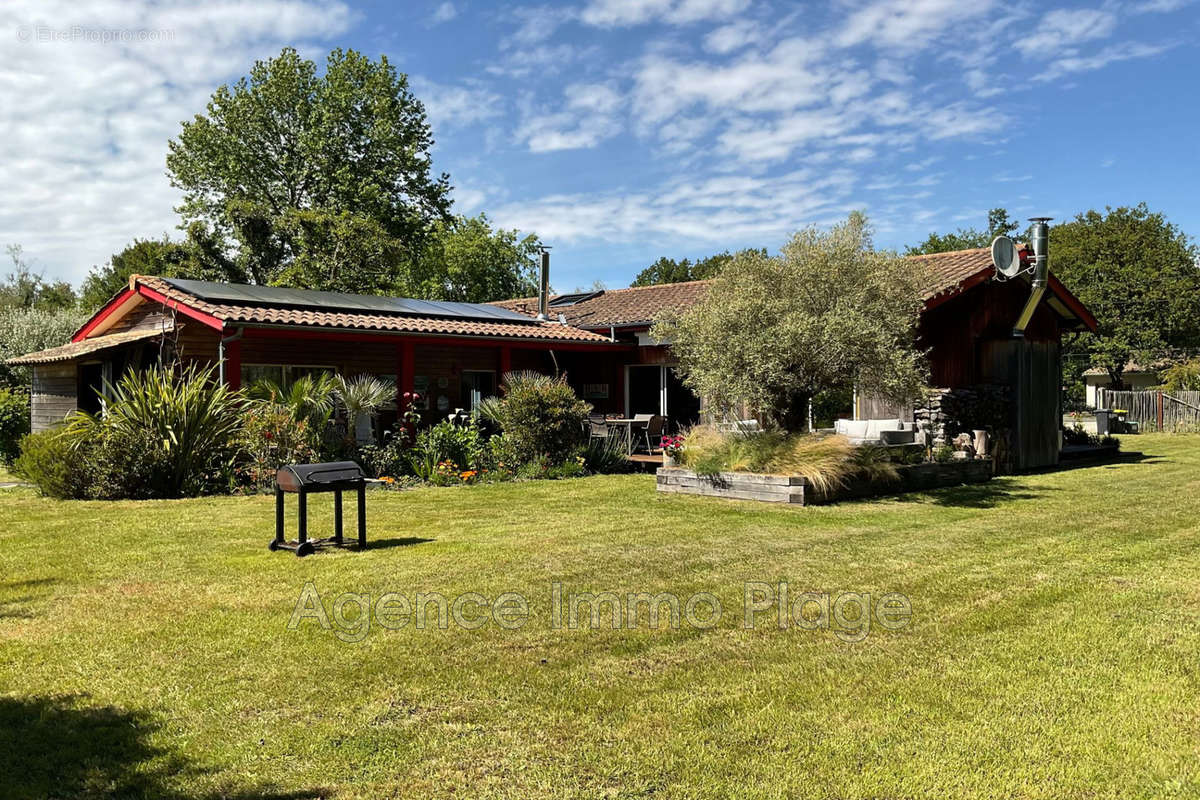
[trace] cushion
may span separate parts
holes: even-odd
[[[900,430],[902,424],[899,419],[874,420],[868,420],[868,427],[865,435],[877,439],[882,431]]]

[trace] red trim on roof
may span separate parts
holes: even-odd
[[[138,282],[136,292],[143,296],[179,312],[219,331],[223,330],[225,326],[224,321],[216,317],[191,307],[185,303],[169,298],[157,291]]]
[[[136,293],[131,290],[127,288],[113,297],[82,326],[71,338],[72,344],[82,341],[103,322],[116,311]]]

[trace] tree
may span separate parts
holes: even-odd
[[[29,392],[31,380],[31,368],[27,366],[11,366],[4,363],[8,359],[69,343],[71,336],[86,321],[86,315],[73,308],[34,308],[0,307],[0,385]]]
[[[538,255],[541,245],[537,236],[531,234],[520,238],[518,230],[493,229],[485,214],[474,217],[459,216],[450,222],[437,224],[421,261],[420,276],[429,284],[422,295],[435,299],[477,303],[531,296],[538,291]]]
[[[821,389],[855,385],[884,397],[908,400],[919,395],[924,383],[924,357],[913,347],[921,303],[922,274],[893,253],[874,251],[865,216],[856,213],[826,233],[810,227],[797,233],[775,258],[758,251],[743,251],[717,276],[705,296],[688,310],[663,316],[650,332],[653,338],[671,342],[686,383],[717,410],[727,412],[744,403],[768,416],[772,424],[791,430],[803,428],[808,399]]]
[[[1149,366],[1178,352],[1200,347],[1200,270],[1196,269],[1197,248],[1177,227],[1142,203],[1135,207],[1107,208],[1104,214],[1091,210],[1050,229],[1050,271],[1066,284],[1099,320],[1098,334],[1082,336],[1068,345],[1066,354],[1080,356],[1067,361],[1106,369],[1114,385],[1121,386],[1125,365],[1132,360]]]
[[[130,276],[135,274],[165,277],[220,280],[227,277],[225,268],[205,264],[205,256],[199,244],[193,241],[173,242],[165,235],[160,239],[136,239],[122,250],[114,254],[105,266],[92,268],[80,288],[79,305],[85,311],[95,311],[119,292],[128,287]]]
[[[185,192],[180,212],[193,240],[217,244],[219,252],[229,252],[230,278],[268,284],[315,274],[318,259],[337,253],[338,263],[320,266],[338,276],[334,282],[358,286],[379,284],[377,292],[405,282],[400,275],[421,251],[435,223],[449,216],[449,176],[431,174],[432,135],[422,104],[409,91],[407,78],[382,57],[376,62],[353,50],[330,52],[324,74],[290,47],[277,57],[255,63],[248,77],[216,89],[204,113],[183,124],[179,137],[169,143],[167,165],[172,184]],[[371,240],[373,250],[393,260],[370,265],[374,276],[352,277],[345,272],[363,265],[363,259],[345,258],[345,251],[361,244],[365,236]],[[409,259],[398,260],[397,252],[409,253]]]
[[[715,277],[728,264],[736,257],[727,250],[694,262],[686,258],[679,261],[665,257],[660,258],[650,266],[640,272],[631,285],[635,287],[710,279]],[[739,255],[745,253],[759,253],[765,257],[766,253],[765,248],[760,250],[748,250],[740,251]]]
[[[1007,210],[1003,208],[994,208],[988,211],[988,224],[986,230],[970,228],[959,228],[956,232],[945,234],[931,232],[925,241],[920,244],[908,247],[904,253],[909,256],[946,252],[987,247],[995,237],[1002,235],[1010,235],[1019,228],[1019,223],[1009,219]]]
[[[1175,365],[1166,370],[1163,375],[1164,390],[1168,392],[1200,391],[1200,356]]]
[[[6,250],[12,262],[12,271],[8,273],[0,284],[0,308],[18,308],[22,309],[35,308],[45,310],[72,308],[76,303],[75,292],[67,281],[47,282],[41,274],[34,273],[25,260],[21,246],[16,244],[7,246]]]

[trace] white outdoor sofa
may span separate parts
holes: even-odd
[[[835,421],[835,432],[846,437],[853,445],[896,445],[911,444],[915,442],[916,432],[913,423],[906,423],[899,419],[886,419],[854,420],[840,419]]]

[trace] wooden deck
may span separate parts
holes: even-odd
[[[635,453],[627,457],[635,469],[646,472],[653,472],[659,467],[663,466],[663,457],[661,454],[655,455],[640,453]]]

